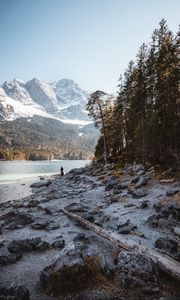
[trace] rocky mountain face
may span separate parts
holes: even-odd
[[[60,105],[63,116],[68,119],[74,119],[74,115],[76,119],[84,120],[88,120],[87,113],[85,110],[85,106],[87,102],[88,94],[88,93],[83,90],[72,80],[70,80],[62,79],[56,83],[52,83],[51,85],[56,95],[59,105]]]
[[[15,79],[9,82],[6,81],[1,87],[0,96],[0,121],[9,120],[14,120],[20,117],[30,117],[34,115],[38,115],[46,117],[52,117],[68,123],[82,123],[82,121],[90,122],[85,109],[86,102],[87,104],[88,93],[81,89],[73,80],[65,79],[49,84],[34,78],[26,83]],[[12,108],[9,111],[9,105]]]

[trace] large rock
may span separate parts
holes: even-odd
[[[105,191],[109,191],[113,189],[113,188],[118,186],[119,182],[117,179],[113,179],[115,180],[108,181],[105,188]]]
[[[19,260],[22,256],[21,254],[13,254],[8,251],[6,247],[1,247],[0,250],[0,264],[1,266],[5,265],[12,264]]]
[[[42,242],[40,237],[36,237],[38,238],[26,239],[18,240],[14,240],[8,244],[7,249],[8,247],[9,252],[16,254],[20,254],[26,252],[31,252],[39,249],[39,244],[40,246]],[[40,250],[42,250],[41,248]]]
[[[23,225],[23,226],[31,223],[35,220],[32,214],[23,211],[15,210],[10,210],[8,213],[4,214],[0,217],[0,221],[4,221],[3,224],[6,225],[7,225],[13,222],[14,224],[19,225]]]
[[[53,242],[52,242],[50,246],[53,248],[58,249],[63,249],[65,247],[65,243],[64,239],[57,239]]]
[[[19,286],[7,287],[0,286],[0,300],[29,300],[29,292],[27,288],[23,286]]]
[[[76,168],[69,171],[69,174],[76,175],[80,175],[85,174],[85,168],[83,167],[81,168]]]
[[[148,180],[146,177],[141,177],[135,185],[135,188],[139,188],[147,184]]]
[[[137,229],[137,225],[135,225],[131,223],[128,224],[122,227],[119,227],[118,232],[120,234],[127,234],[132,233],[130,232],[134,230]]]
[[[32,228],[37,230],[41,230],[45,229],[49,226],[49,222],[45,220],[40,220],[38,221],[37,221],[32,224],[31,225]]]
[[[180,190],[180,189],[175,187],[173,188],[169,188],[166,192],[167,196],[171,196],[177,194]]]
[[[56,295],[68,293],[77,292],[84,290],[89,287],[91,288],[99,283],[101,279],[106,277],[105,272],[105,266],[102,260],[98,254],[97,249],[92,250],[90,241],[88,239],[78,240],[79,241],[74,241],[61,251],[59,258],[55,262],[44,269],[40,274],[40,280],[42,288],[49,294],[50,293]]]
[[[132,198],[136,198],[134,199],[139,198],[140,198],[144,197],[149,193],[145,190],[136,190],[132,192]]]
[[[156,212],[158,212],[161,218],[169,218],[169,220],[171,219],[175,220],[180,221],[180,206],[175,201],[171,201],[166,204],[162,205],[157,203],[158,204],[154,204],[154,209],[155,207]]]
[[[151,290],[152,289],[157,288],[157,279],[155,271],[155,267],[151,259],[144,256],[133,251],[129,252],[123,251],[120,253],[118,257],[116,270],[119,274],[118,278],[119,280],[123,285],[125,287],[129,288],[129,287],[133,288],[146,287],[148,282],[148,284]]]
[[[51,183],[52,185],[52,181],[48,180],[40,180],[42,181],[32,183],[30,186],[30,187],[35,188],[46,187],[50,185]]]
[[[162,238],[157,239],[155,243],[155,247],[166,251],[167,252],[172,253],[176,253],[178,249],[178,242],[176,240],[166,237],[168,238],[164,238],[160,237]]]

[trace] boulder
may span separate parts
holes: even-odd
[[[14,230],[18,228],[18,226],[15,222],[12,222],[8,223],[8,224],[4,226],[4,228],[10,230]],[[20,226],[22,226],[21,224]]]
[[[153,206],[153,207],[158,214],[161,210],[161,204],[159,203],[155,203]]]
[[[158,214],[157,215],[153,215],[148,218],[147,221],[148,225],[153,228],[154,228],[158,227],[158,223],[161,216]]]
[[[173,188],[169,188],[166,192],[167,196],[171,196],[176,194],[180,191],[179,188],[175,188],[177,187]]]
[[[119,195],[117,195],[113,194],[115,195],[110,195],[110,196],[107,202],[109,203],[107,204],[117,203],[119,200]]]
[[[46,227],[46,231],[56,230],[56,229],[60,228],[60,224],[58,223],[51,223],[47,226],[49,227]]]
[[[38,206],[39,202],[38,200],[32,199],[33,200],[29,200],[27,204],[28,209],[29,208]]]
[[[105,188],[105,191],[110,191],[111,190],[119,184],[119,181],[115,179],[115,180],[108,181]]]
[[[29,239],[15,240],[14,240],[8,244],[7,249],[8,247],[9,252],[16,254],[20,254],[26,252],[31,252],[38,249],[38,245],[41,241],[41,238],[39,237],[35,238]]]
[[[160,218],[158,221],[158,227],[161,228],[167,228],[171,227],[171,221],[166,218]]]
[[[129,220],[124,221],[126,222],[118,223],[117,228],[119,229],[125,226],[131,225],[130,224],[130,220],[128,219]]]
[[[85,168],[83,167],[79,168],[76,168],[69,171],[69,174],[76,175],[81,175],[85,173]]]
[[[178,221],[180,221],[180,206],[174,201],[170,202],[167,202],[169,203],[162,205],[158,204],[154,205],[154,207],[159,214],[160,214],[162,218],[167,218],[172,219],[172,218]]]
[[[65,209],[71,212],[84,212],[84,211],[86,207],[85,208],[82,204],[75,202],[73,203],[71,203],[65,207]]]
[[[52,181],[50,180],[40,180],[42,181],[35,182],[30,185],[31,188],[36,188],[47,187],[52,184]]]
[[[23,286],[19,285],[19,286],[8,287],[0,286],[0,300],[29,300],[29,292],[27,288]]]
[[[84,290],[90,287],[91,289],[95,286],[100,283],[101,278],[105,281],[106,275],[105,270],[105,266],[102,259],[97,255],[98,251],[90,247],[90,242],[84,241],[77,241],[69,244],[67,248],[65,248],[61,251],[58,259],[52,264],[47,267],[41,271],[40,276],[40,280],[41,286],[46,293],[56,295],[61,295],[70,293],[77,292]]]
[[[128,184],[124,183],[119,183],[115,188],[119,190],[124,190],[128,188]]]
[[[44,251],[45,251],[49,249],[49,243],[46,241],[41,241],[36,247],[37,250],[41,252]]]
[[[167,252],[172,253],[176,253],[178,249],[178,242],[176,240],[166,237],[168,238],[160,238],[156,240],[155,245],[156,248],[165,250]]]
[[[6,247],[1,247],[0,252],[0,264],[1,266],[15,263],[20,259],[21,259],[22,255],[20,254],[14,254],[10,253]]]
[[[160,213],[162,217],[169,217],[170,213],[170,212],[167,207],[162,207],[161,212]]]
[[[144,209],[148,207],[149,203],[149,201],[144,201],[146,200],[142,201],[139,207],[139,208]]]
[[[65,247],[65,243],[64,239],[59,239],[55,240],[54,242],[52,242],[50,246],[53,248],[58,249],[63,249]]]
[[[41,230],[46,229],[47,226],[48,228],[49,222],[45,220],[40,220],[38,221],[37,221],[32,224],[31,225],[32,228],[37,230]]]
[[[132,194],[132,198],[140,198],[144,197],[148,194],[147,191],[143,190],[136,190],[138,191],[133,191]]]
[[[148,181],[147,178],[143,177],[141,177],[135,185],[135,188],[139,188],[147,184]]]
[[[118,228],[118,233],[121,234],[127,234],[131,233],[132,230],[137,229],[137,225],[135,225],[131,223],[130,224],[123,227],[119,229]]]
[[[136,184],[139,180],[139,176],[134,176],[131,181],[131,184]]]
[[[128,251],[121,251],[118,256],[117,265],[115,271],[119,273],[119,280],[123,285],[125,287],[129,288],[129,287],[133,288],[138,287],[138,288],[147,286],[147,282],[151,289],[156,287],[157,289],[157,280],[154,263],[151,259],[144,256],[140,254],[136,253],[136,251],[126,252]]]
[[[13,222],[17,225],[23,225],[23,226],[31,223],[35,220],[32,214],[23,211],[15,210],[10,210],[9,212],[4,214],[0,216],[0,221],[4,221],[4,225],[8,225],[9,223]]]

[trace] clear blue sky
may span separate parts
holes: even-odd
[[[178,30],[180,18],[180,0],[0,0],[0,83],[17,78],[26,81],[36,77],[47,82],[55,81],[64,78],[70,78],[75,80],[84,89],[90,91],[101,89],[107,92],[113,92],[117,90],[119,76],[123,73],[129,61],[135,58],[138,49],[143,42],[149,42],[153,30],[158,27],[159,22],[162,18],[166,19],[169,27],[175,34]]]

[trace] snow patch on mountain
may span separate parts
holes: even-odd
[[[45,117],[52,117],[51,115],[44,111],[43,111],[41,107],[34,105],[35,106],[28,104],[24,104],[20,102],[9,97],[6,98],[6,102],[9,106],[13,107],[13,112],[9,118],[7,118],[7,120],[11,121],[21,117],[25,117],[26,118],[31,117],[35,115],[37,115]]]

